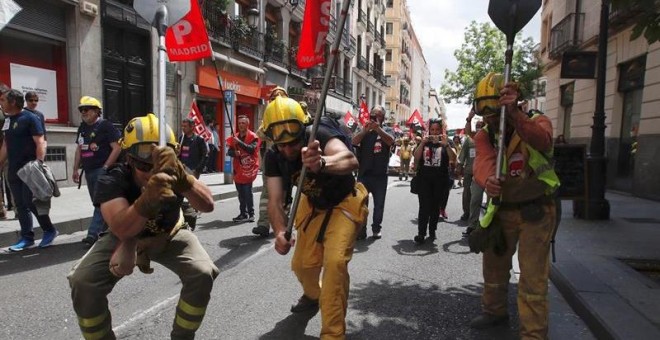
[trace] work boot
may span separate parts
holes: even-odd
[[[269,227],[260,225],[252,229],[252,233],[256,235],[259,235],[263,237],[267,237],[268,236],[270,232]]]
[[[495,315],[483,313],[475,318],[470,322],[470,327],[476,329],[484,329],[494,327],[508,322],[509,318],[508,314],[502,315]]]
[[[313,300],[304,295],[302,295],[299,299],[297,303],[298,304],[292,305],[292,306],[290,310],[294,313],[298,313],[310,311],[316,309],[318,309],[319,305],[318,300]]]
[[[470,215],[463,213],[465,214],[461,215],[460,220],[465,222],[466,221],[468,220],[469,216]]]

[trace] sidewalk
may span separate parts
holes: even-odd
[[[552,264],[550,276],[552,281],[575,311],[585,322],[598,339],[660,339],[660,202],[652,201],[616,193],[608,192],[606,197],[611,207],[610,221],[588,221],[573,218],[571,201],[563,201],[563,216],[556,239],[556,252],[557,262]],[[625,262],[632,260],[640,270],[636,270]]]
[[[61,196],[52,199],[51,204],[50,216],[53,223],[61,234],[69,234],[81,231],[87,230],[93,211],[93,207],[86,187],[82,186],[79,190],[75,187],[61,188]],[[221,173],[205,174],[200,177],[200,180],[207,184],[211,190],[215,201],[238,196],[234,184],[224,184],[224,175]],[[0,220],[0,247],[8,247],[19,240],[20,225],[18,221],[15,217],[14,211],[8,211],[9,220]],[[259,174],[253,184],[253,192],[260,192],[262,188],[262,178]],[[37,221],[33,218],[35,230],[35,236],[37,239],[41,238],[41,230]]]

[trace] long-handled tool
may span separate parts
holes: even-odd
[[[319,125],[321,114],[323,111],[329,87],[331,76],[336,64],[336,57],[343,32],[349,7],[351,0],[343,0],[340,15],[338,27],[331,49],[329,60],[327,64],[323,83],[319,101],[314,118],[313,125],[310,133],[309,140],[311,141],[315,140],[315,136]],[[298,206],[306,173],[306,169],[304,166],[301,171],[297,186],[296,194],[293,201],[289,214],[285,239],[290,240],[292,234],[294,219]]]
[[[513,53],[513,45],[516,35],[533,17],[541,6],[541,0],[490,0],[489,4],[488,13],[491,19],[498,29],[505,34],[507,42],[507,48],[505,54],[504,84],[510,82],[511,69]],[[496,163],[496,178],[500,178],[502,174],[502,167],[506,121],[506,108],[502,105],[500,115],[498,143],[498,153]],[[499,205],[499,199],[494,199],[493,203]]]

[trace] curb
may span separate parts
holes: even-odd
[[[82,231],[86,231],[91,220],[91,216],[89,216],[56,223],[53,223],[54,227],[58,230],[60,235],[70,234]],[[17,242],[20,237],[19,233],[20,229],[8,232],[0,233],[0,248],[7,247]],[[237,191],[232,191],[230,192],[213,194],[213,200],[217,201],[237,197]],[[41,229],[38,225],[33,228],[35,235],[35,239],[40,239],[42,235]],[[253,193],[262,192],[262,186],[253,187]]]

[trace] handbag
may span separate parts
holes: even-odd
[[[419,184],[419,177],[417,174],[411,179],[410,184],[410,192],[414,194],[418,194]]]

